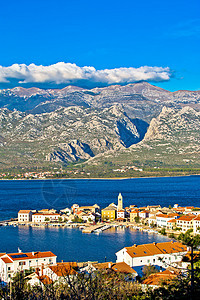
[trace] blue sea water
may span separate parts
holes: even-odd
[[[122,193],[124,200],[124,207],[133,204],[140,206],[159,204],[163,206],[175,205],[173,204],[200,206],[200,176],[189,176],[187,177],[140,178],[117,180],[89,180],[85,179],[73,180],[19,180],[14,181],[4,180],[0,180],[0,220],[5,220],[12,217],[17,217],[17,213],[19,209],[30,209],[53,208],[60,209],[71,206],[74,202],[80,205],[85,205],[97,203],[103,208],[112,202],[117,203],[118,192]],[[14,252],[19,246],[24,251],[39,251],[50,250],[58,255],[58,260],[71,261],[69,260],[79,261],[96,260],[100,261],[109,260],[115,260],[115,252],[126,246],[130,246],[136,244],[167,240],[165,237],[140,232],[132,230],[113,229],[106,231],[99,235],[91,234],[84,234],[78,229],[50,229],[15,227],[0,227],[0,252]]]

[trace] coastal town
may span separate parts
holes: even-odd
[[[0,225],[11,225],[38,226],[42,227],[44,226],[79,227],[84,233],[99,233],[111,227],[115,227],[119,226],[126,227],[130,227],[141,230],[158,233],[175,235],[186,232],[188,230],[192,230],[193,234],[200,234],[200,208],[192,206],[181,207],[177,204],[167,207],[162,207],[159,205],[148,205],[145,207],[138,207],[134,204],[124,208],[123,201],[123,196],[119,192],[117,204],[113,203],[110,204],[106,207],[101,209],[99,205],[95,204],[90,206],[79,206],[78,204],[74,204],[69,208],[67,207],[58,211],[55,209],[25,210],[20,210],[18,213],[18,218],[9,220],[5,222],[1,221]]]
[[[44,252],[39,251],[23,252],[19,247],[17,253],[0,253],[0,280],[6,284],[10,282],[17,272],[23,272],[31,270],[26,277],[27,281],[30,286],[38,285],[42,287],[53,282],[62,283],[66,280],[66,275],[70,278],[75,277],[79,274],[90,274],[100,270],[123,274],[127,280],[136,281],[140,276],[139,268],[152,266],[158,268],[159,272],[155,274],[151,274],[141,282],[143,288],[149,285],[154,288],[159,287],[163,281],[175,278],[179,272],[186,273],[190,264],[183,259],[190,254],[190,247],[175,239],[177,234],[189,232],[195,235],[199,234],[200,226],[200,208],[194,207],[180,207],[177,203],[172,207],[162,207],[159,205],[151,205],[137,208],[135,204],[128,207],[124,207],[122,194],[119,193],[117,206],[114,202],[102,209],[96,204],[89,206],[81,206],[74,204],[69,208],[65,208],[59,211],[55,209],[27,210],[20,210],[18,213],[18,218],[5,222],[1,222],[2,226],[8,225],[13,226],[33,226],[49,227],[53,226],[72,227],[77,227],[84,233],[94,233],[99,234],[103,231],[113,227],[134,228],[132,229],[146,231],[149,233],[166,234],[173,239],[167,242],[145,244],[128,246],[126,245],[121,249],[115,253],[116,257],[116,262],[90,262],[92,261],[80,262],[57,262],[57,258],[56,254],[50,251]]]

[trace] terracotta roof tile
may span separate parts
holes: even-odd
[[[50,251],[46,252],[34,252],[34,256],[32,252],[26,253],[15,253],[7,254],[7,257],[13,261],[19,260],[34,259],[50,257],[55,257],[57,256]]]
[[[177,276],[177,274],[175,274],[167,270],[164,270],[166,271],[155,273],[156,274],[152,274],[142,282],[142,284],[153,285],[161,285],[163,281],[164,282],[175,279]]]
[[[78,273],[73,269],[77,267],[77,263],[75,262],[68,262],[64,263],[57,263],[57,265],[48,267],[58,276],[61,276],[74,275]]]
[[[177,242],[165,242],[161,243],[156,243],[139,245],[135,245],[131,247],[125,247],[125,248],[130,256],[134,258],[134,257],[149,256],[167,253],[172,253],[185,252],[187,251],[187,247],[181,243]]]
[[[116,272],[124,273],[129,274],[133,274],[133,273],[137,274],[138,273],[127,264],[124,262],[118,262],[120,263],[113,264],[111,268]]]
[[[182,216],[176,220],[180,221],[178,220],[185,221],[190,221],[196,218],[195,214],[194,216],[190,216],[184,215],[186,216]]]
[[[13,263],[13,262],[10,258],[6,257],[2,257],[4,258],[0,258],[4,261],[4,263],[8,264],[6,263]]]

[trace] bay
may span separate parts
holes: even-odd
[[[158,204],[165,206],[173,205],[177,203],[184,206],[188,205],[200,206],[200,176],[189,176],[185,177],[142,178],[114,180],[94,180],[90,179],[64,180],[0,180],[0,220],[4,220],[17,216],[18,209],[32,209],[53,208],[60,209],[71,206],[74,202],[80,205],[92,205],[96,203],[102,208],[113,202],[117,203],[117,197],[120,191],[123,194],[124,206],[128,206],[132,204],[139,206]],[[58,256],[58,260],[72,261],[105,261],[105,259],[115,261],[115,252],[126,246],[130,246],[134,244],[149,243],[155,241],[157,242],[169,240],[165,237],[153,234],[143,233],[129,229],[124,230],[120,229],[113,229],[105,231],[99,235],[82,233],[79,229],[46,228],[44,229],[40,228],[10,227],[0,227],[0,252],[16,252],[18,247],[25,251],[41,251],[50,250]]]

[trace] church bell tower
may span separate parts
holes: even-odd
[[[123,209],[123,198],[121,194],[122,193],[119,193],[118,198],[118,208],[117,206],[118,211]]]

